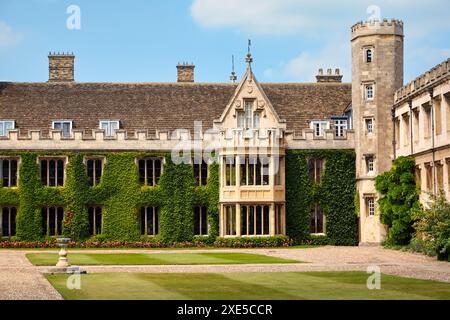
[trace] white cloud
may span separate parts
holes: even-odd
[[[350,26],[355,22],[369,19],[375,11],[367,10],[374,4],[379,7],[379,16],[404,20],[405,24],[405,45],[411,52],[405,51],[405,71],[411,58],[412,69],[407,72],[416,73],[424,69],[427,60],[431,63],[448,58],[448,43],[450,28],[450,21],[448,17],[448,0],[427,0],[425,4],[422,0],[339,0],[230,0],[192,0],[191,15],[194,21],[206,29],[230,29],[250,35],[290,36],[304,43],[302,52],[293,53],[291,59],[279,62],[274,66],[268,66],[263,73],[265,80],[275,80],[314,81],[318,68],[340,68],[344,75],[344,81],[351,81]],[[321,41],[322,45],[317,46],[317,41]]]
[[[338,41],[335,40],[323,48],[316,51],[305,51],[298,54],[298,55],[286,62],[280,63],[278,67],[274,68],[268,68],[263,72],[265,79],[288,79],[292,81],[316,82],[315,77],[320,69],[326,70],[330,68],[333,69],[333,73],[336,68],[340,68],[340,73],[344,75],[343,81],[351,81],[350,50],[350,46],[348,45],[346,40]]]
[[[13,46],[17,44],[22,40],[23,36],[22,34],[13,30],[9,25],[2,21],[0,21],[0,47],[6,47]]]
[[[281,0],[277,1],[269,0],[228,0],[224,1],[206,0],[195,0],[191,7],[191,14],[195,21],[204,27],[211,28],[217,28],[228,27],[238,29],[242,31],[269,34],[288,34],[300,29],[310,27],[315,24],[314,18],[306,16],[300,12],[288,10],[298,1],[290,0]]]
[[[280,34],[300,34],[304,36],[316,35],[326,30],[349,30],[344,27],[359,20],[367,20],[375,13],[366,11],[374,4],[379,7],[380,18],[393,14],[398,14],[397,18],[410,17],[412,29],[423,30],[424,25],[446,25],[449,29],[448,15],[442,8],[448,7],[448,0],[427,0],[426,4],[421,0],[379,0],[375,2],[371,0],[362,0],[358,1],[350,0],[318,0],[314,1],[306,0],[193,0],[191,7],[191,15],[198,24],[206,28],[231,28],[238,31],[251,33],[275,35]]]

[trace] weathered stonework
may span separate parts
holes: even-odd
[[[375,215],[371,216],[368,211],[368,201],[372,199],[376,202],[378,198],[374,184],[376,175],[380,174],[390,169],[393,158],[391,138],[393,131],[391,117],[391,107],[394,101],[394,92],[402,86],[403,82],[403,22],[395,20],[378,22],[357,23],[352,28],[352,95],[353,121],[355,133],[356,167],[357,190],[360,204],[360,243],[379,243],[386,239],[386,228],[380,223],[379,212],[375,209]],[[368,134],[365,119],[372,119],[374,128],[373,133]],[[373,99],[367,99],[365,90],[369,84],[373,87]],[[367,166],[368,157],[372,157],[374,161],[374,170],[369,172]],[[366,50],[372,50],[373,56],[371,63],[366,61]]]
[[[51,53],[48,55],[49,61],[49,82],[58,81],[74,81],[74,61],[75,57],[73,54],[57,53]]]
[[[431,195],[435,195],[442,189],[450,201],[450,58],[417,78],[398,90],[395,95],[394,114],[395,131],[393,147],[395,151],[395,157],[404,156],[414,156],[416,163],[416,180],[421,192],[420,197],[422,203],[427,206]]]
[[[195,66],[192,64],[184,63],[182,64],[178,64],[177,67],[177,81],[180,82],[194,82],[194,72]]]

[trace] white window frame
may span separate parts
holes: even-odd
[[[343,137],[344,135],[344,131],[348,129],[348,119],[343,119],[333,119],[334,123],[335,131],[335,136],[338,137]]]
[[[105,124],[107,125],[107,129],[105,131],[105,136],[110,137],[114,137],[116,132],[115,131],[120,129],[120,120],[100,120],[99,123],[99,128],[104,130],[103,128],[103,124]],[[114,133],[111,125],[113,124],[113,123],[117,125],[117,129],[113,129],[115,130]]]
[[[367,134],[373,134],[374,132],[374,119],[372,118],[366,118],[365,121],[365,127]],[[370,122],[370,127],[369,125]]]
[[[310,127],[314,132],[314,136],[317,137],[322,137],[326,134],[325,133],[324,131],[329,129],[330,127],[330,122],[328,121],[320,120],[314,120],[310,122]],[[320,132],[317,132],[317,128],[318,130]],[[315,126],[319,126],[318,128]]]
[[[370,174],[374,173],[374,158],[373,156],[369,156],[366,158],[367,168],[367,173]]]
[[[365,84],[364,87],[364,94],[367,101],[373,101],[375,96],[375,85],[372,83],[368,84]],[[371,97],[369,97],[369,88],[371,88]]]
[[[4,137],[8,136],[9,129],[10,130],[14,130],[15,128],[15,121],[13,120],[0,120],[0,136]],[[7,128],[7,124],[10,124],[11,126],[11,128]]]
[[[73,124],[73,120],[56,120],[52,121],[52,129],[55,130],[55,125],[56,123],[60,123],[61,124],[61,128],[57,130],[62,130],[62,133],[63,137],[68,138],[66,137],[71,137],[72,133]],[[64,135],[64,124],[68,124],[67,123],[69,124],[69,134],[68,136]]]
[[[375,199],[372,197],[370,197],[366,199],[367,203],[367,214],[370,218],[371,217],[375,216]]]
[[[252,129],[260,129],[261,113],[262,112],[255,110],[255,99],[244,99],[244,104],[243,111],[238,112],[237,117],[237,127],[243,129],[247,130]]]

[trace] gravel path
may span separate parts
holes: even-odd
[[[59,300],[63,298],[60,295],[50,284],[44,277],[41,272],[28,261],[24,254],[24,252],[12,250],[0,250],[0,300]]]
[[[327,246],[325,247],[298,249],[226,249],[214,250],[214,252],[243,252],[263,254],[302,261],[307,263],[283,264],[212,265],[120,266],[86,266],[82,268],[90,273],[103,272],[147,272],[158,273],[171,272],[175,273],[186,272],[211,272],[215,273],[226,272],[295,272],[318,271],[366,271],[368,266],[379,266],[382,273],[415,278],[450,282],[450,263],[436,261],[434,258],[412,253],[390,250],[379,247],[339,247]],[[41,273],[48,271],[48,267],[34,267],[25,257],[25,252],[38,252],[36,251],[0,250],[0,300],[5,299],[61,299],[61,297],[46,280]],[[148,253],[152,254],[165,253],[211,252],[211,250],[78,250],[71,249],[69,255],[76,252],[83,253]],[[57,253],[57,251],[44,251],[51,252]]]

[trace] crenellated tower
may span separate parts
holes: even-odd
[[[386,238],[386,227],[380,223],[379,211],[377,207],[378,196],[375,190],[375,177],[391,168],[393,157],[392,141],[393,137],[393,128],[391,110],[394,100],[394,92],[403,85],[403,50],[404,38],[402,21],[386,19],[382,21],[359,22],[351,28],[352,60],[352,101],[355,136],[357,189],[359,198],[360,226],[360,244],[381,243]]]

